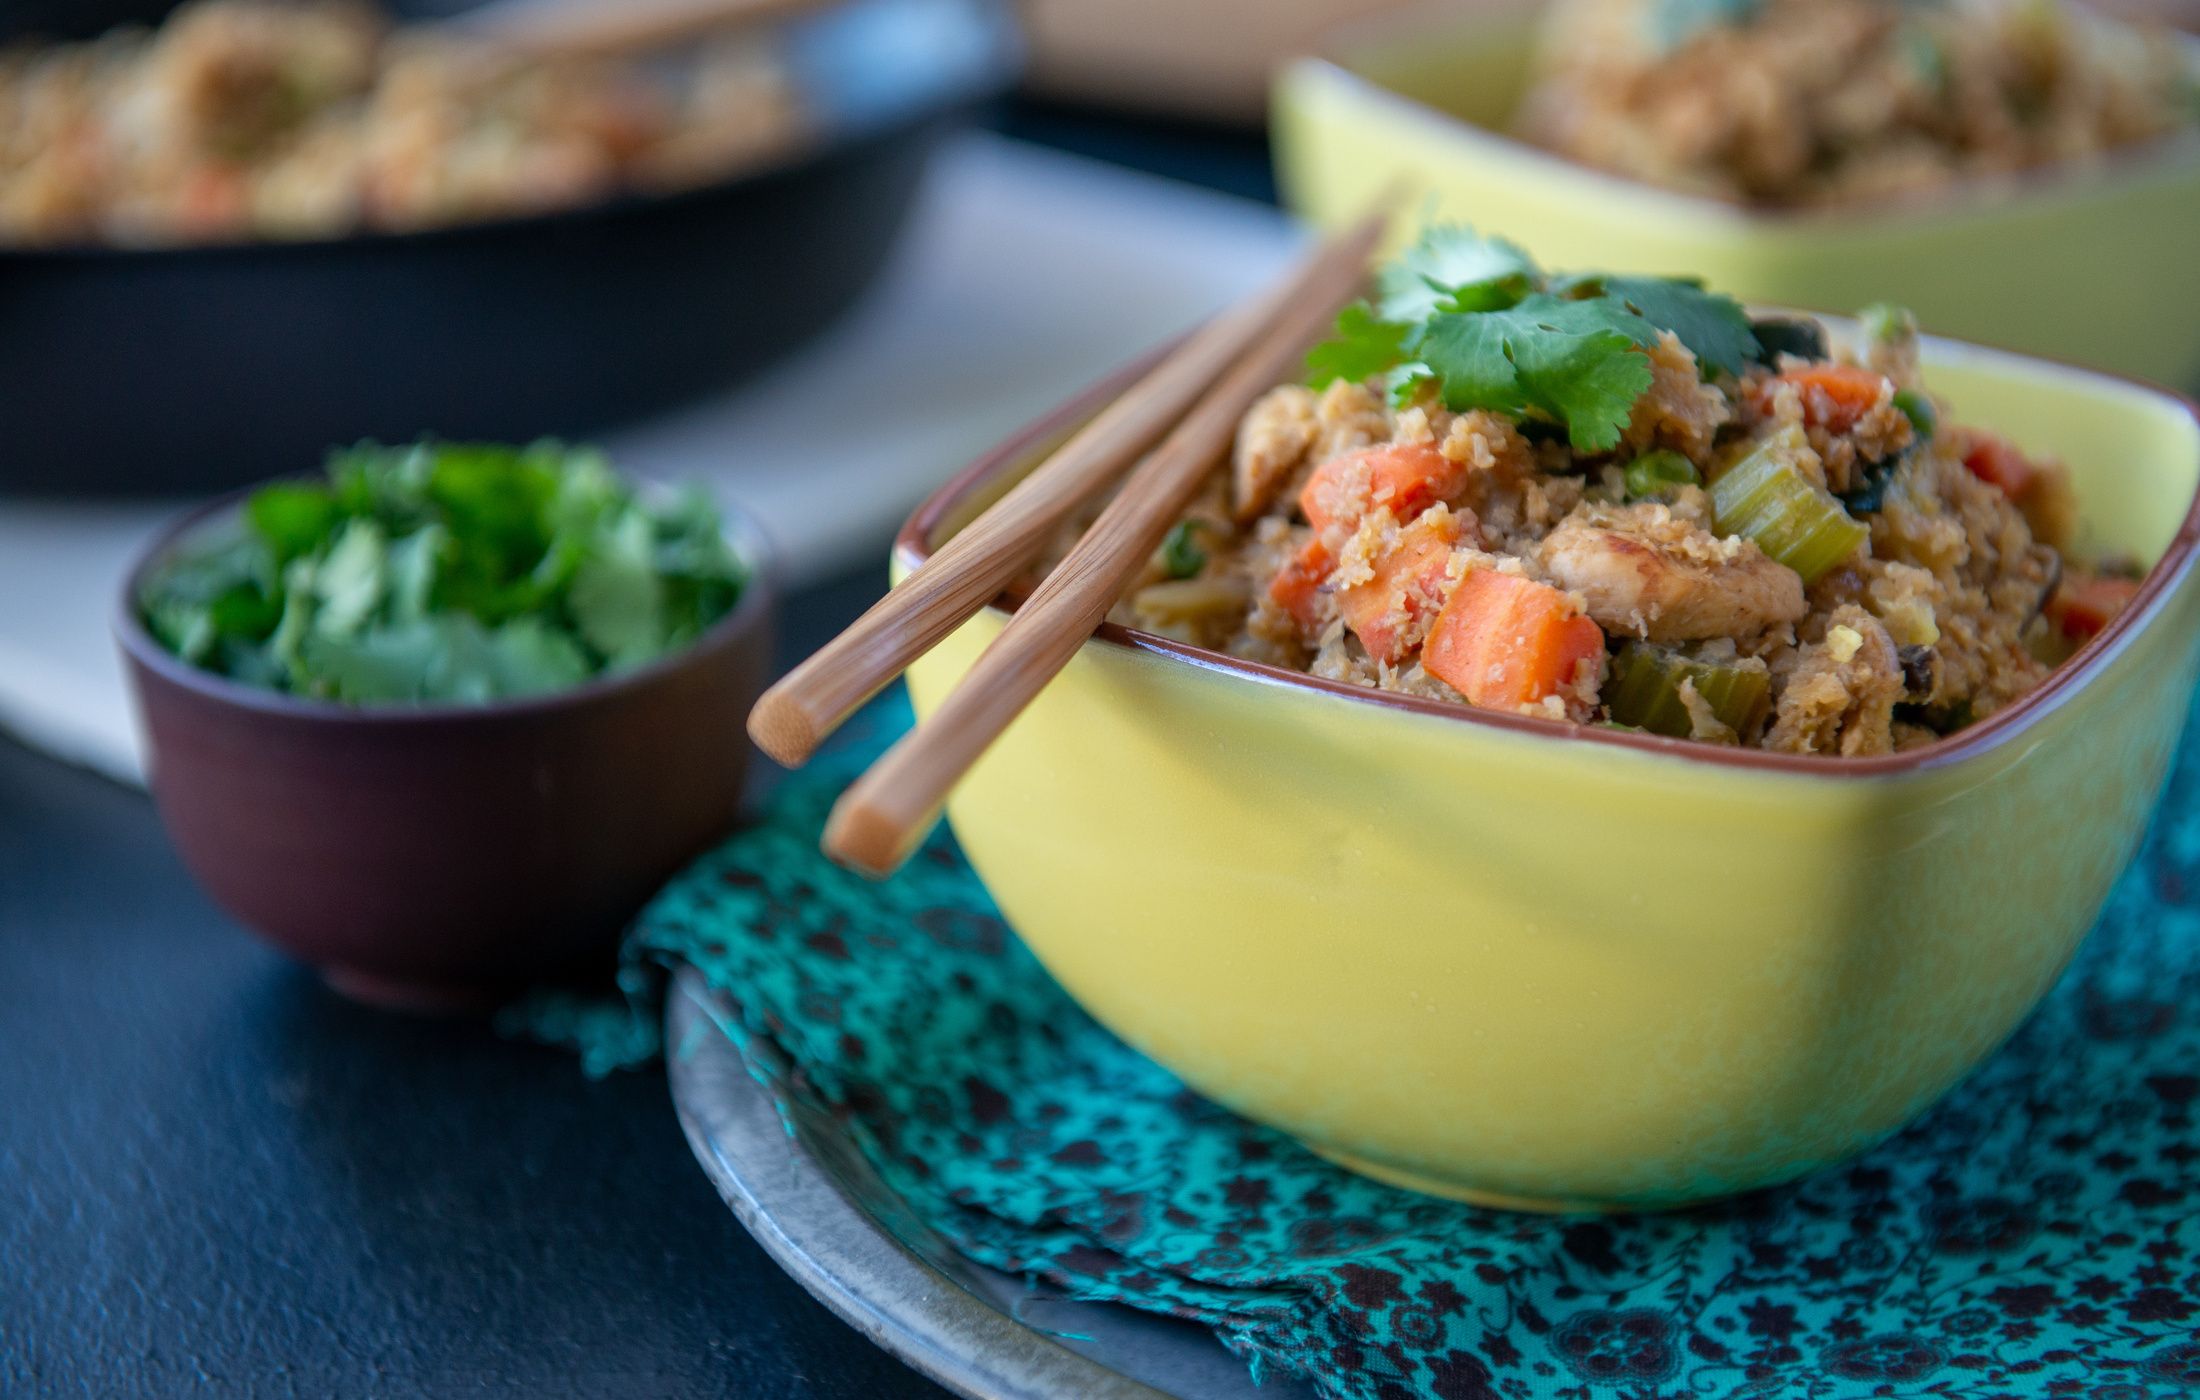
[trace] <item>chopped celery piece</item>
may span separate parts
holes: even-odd
[[[1717,662],[1690,658],[1668,648],[1629,640],[1613,656],[1602,697],[1611,721],[1671,737],[1690,737],[1694,726],[1680,688],[1688,681],[1716,718],[1739,736],[1748,736],[1762,720],[1769,703],[1769,674],[1761,663]]]
[[[1638,457],[1627,465],[1624,471],[1625,488],[1628,498],[1637,500],[1657,496],[1674,486],[1701,484],[1701,477],[1692,461],[1677,451],[1662,449]]]
[[[1750,538],[1771,558],[1796,571],[1808,585],[1850,557],[1869,539],[1869,528],[1850,517],[1835,498],[1804,475],[1796,460],[1805,443],[1799,430],[1787,427],[1717,477],[1710,490],[1718,533]]]
[[[1909,420],[1919,441],[1931,440],[1937,426],[1937,414],[1929,398],[1916,390],[1904,389],[1896,392],[1892,399],[1893,406]]]

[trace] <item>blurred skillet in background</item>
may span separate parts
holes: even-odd
[[[499,440],[592,433],[734,383],[799,345],[853,303],[883,265],[938,139],[1008,87],[1020,54],[1014,26],[1001,0],[845,0],[781,21],[777,48],[803,104],[807,136],[786,154],[695,189],[628,196],[556,212],[406,232],[367,232],[330,240],[148,248],[0,248],[0,492],[39,495],[143,495],[215,489],[290,471],[362,436],[401,441],[422,433]],[[112,0],[0,0],[0,43],[27,34],[80,38],[120,21],[157,21],[170,5]],[[391,4],[398,16],[421,19],[469,8],[449,0]]]

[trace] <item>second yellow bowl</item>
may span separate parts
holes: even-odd
[[[2200,385],[2200,136],[2188,136],[2089,170],[2044,173],[2007,188],[1971,187],[1916,206],[1823,213],[1766,213],[1650,187],[1568,162],[1505,135],[1528,74],[1539,7],[1511,1],[1396,18],[1338,38],[1326,57],[1302,59],[1281,72],[1274,93],[1273,133],[1279,181],[1287,203],[1319,224],[1336,227],[1358,217],[1377,195],[1399,186],[1426,197],[1433,215],[1514,239],[1552,267],[1657,274],[1691,273],[1746,301],[1847,310],[1890,299],[1913,308],[1923,324],[1950,335],[2189,388]]]

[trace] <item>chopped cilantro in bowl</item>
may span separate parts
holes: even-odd
[[[1485,409],[1563,427],[1576,451],[1603,452],[1616,445],[1638,399],[1651,386],[1653,370],[1644,352],[1669,330],[1695,355],[1703,375],[1737,374],[1762,351],[1745,308],[1692,279],[1546,273],[1518,246],[1462,226],[1437,226],[1380,275],[1377,300],[1345,307],[1331,336],[1308,355],[1309,383],[1318,388],[1336,380],[1384,379],[1399,403],[1409,402],[1424,384],[1434,383],[1445,407],[1457,411]]]
[[[366,444],[332,454],[322,478],[272,483],[251,493],[234,519],[192,536],[147,574],[136,601],[147,629],[163,646],[191,664],[249,685],[311,698],[358,705],[478,704],[553,692],[645,664],[686,646],[734,608],[748,581],[748,567],[727,542],[717,510],[699,492],[654,499],[619,479],[600,450],[545,441],[523,447],[425,441],[401,448]]]

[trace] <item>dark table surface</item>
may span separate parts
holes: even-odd
[[[844,1397],[883,1400],[944,1394],[859,1338],[780,1273],[721,1204],[690,1156],[657,1072],[587,1082],[568,1056],[500,1040],[481,1025],[406,1019],[356,1008],[236,928],[187,879],[144,797],[0,740],[0,1123],[0,1396],[417,1395]],[[1025,106],[1002,118],[1016,134],[1258,196],[1268,191],[1261,149],[1252,140]],[[877,595],[884,578],[870,568],[789,599],[782,647],[789,659],[810,649]]]

